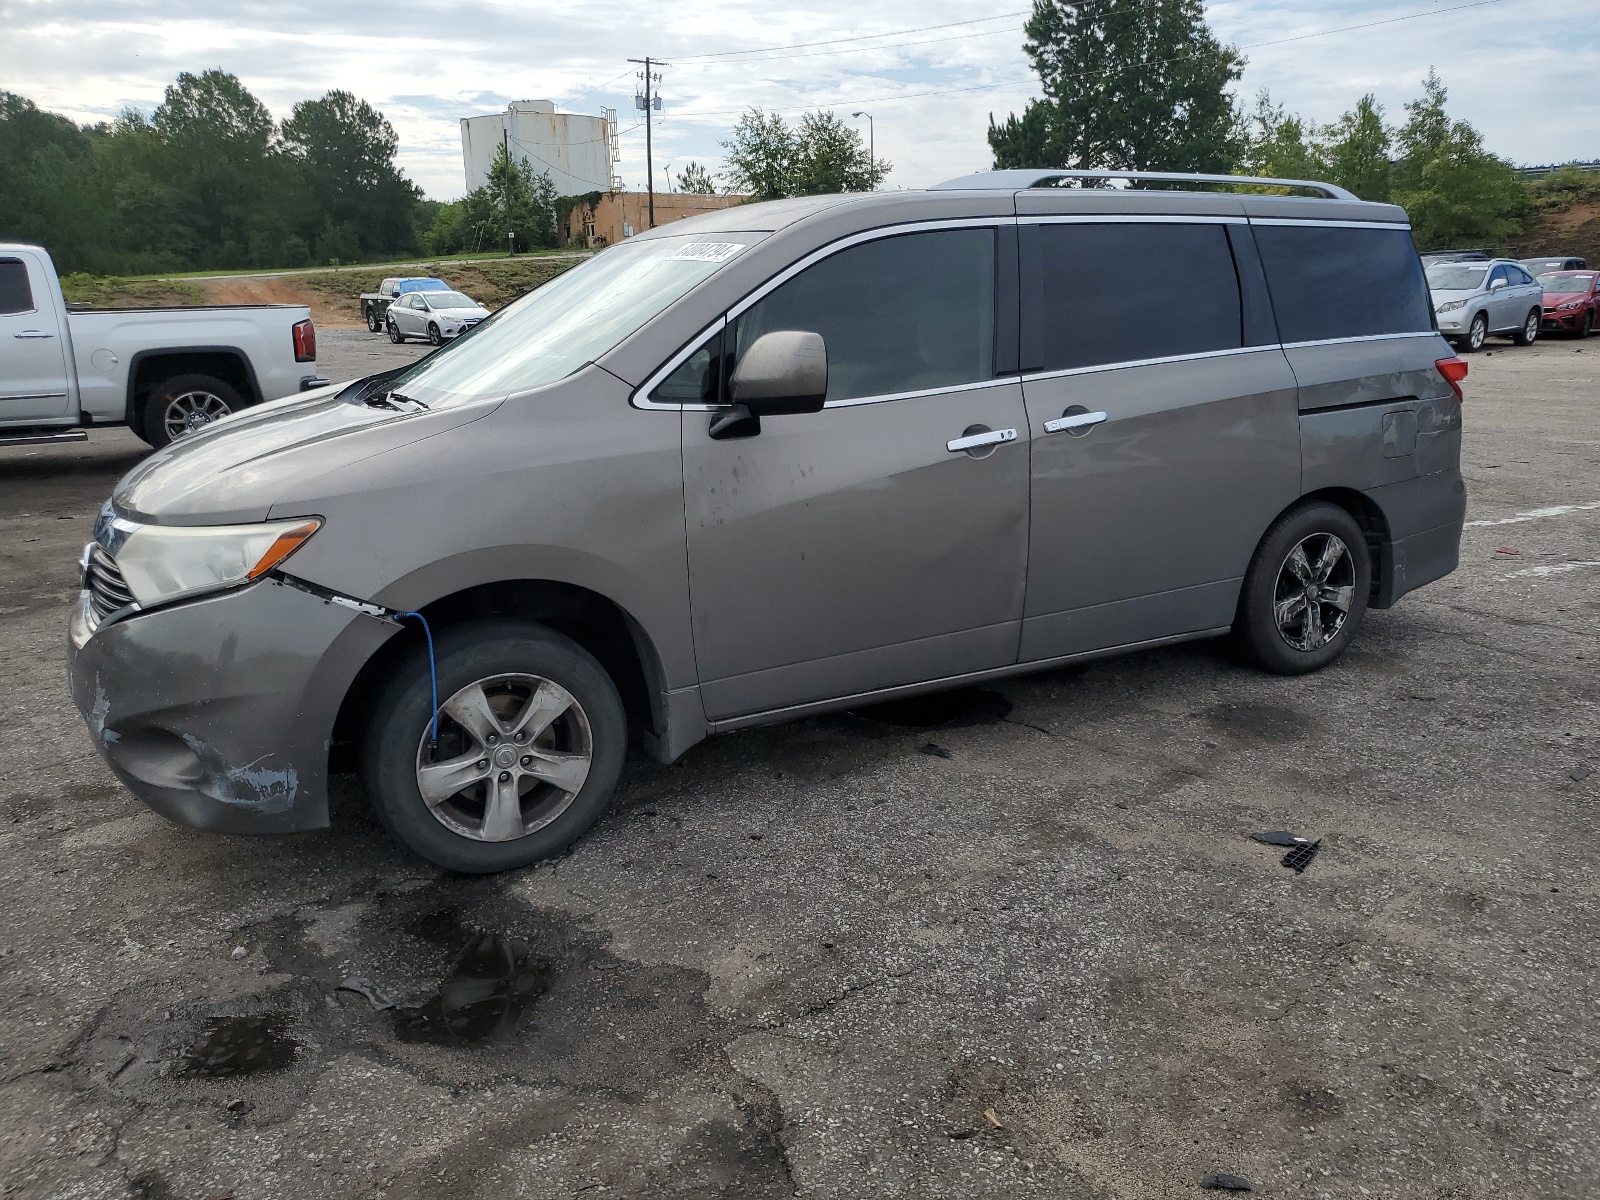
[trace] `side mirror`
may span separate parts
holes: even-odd
[[[770,332],[759,337],[745,352],[731,378],[731,399],[736,406],[743,406],[751,416],[811,413],[821,411],[826,397],[828,378],[827,352],[823,337],[816,332],[787,330]]]
[[[1489,290],[1492,292],[1500,290],[1507,286],[1507,280],[1501,278],[1491,282]]]

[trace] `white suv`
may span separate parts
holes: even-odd
[[[1434,263],[1425,268],[1440,333],[1466,352],[1478,351],[1490,334],[1508,334],[1517,345],[1531,345],[1539,331],[1543,291],[1534,277],[1518,262],[1500,259],[1494,260]]]

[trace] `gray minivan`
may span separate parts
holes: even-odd
[[[101,754],[130,789],[164,815],[208,830],[265,834],[326,826],[329,772],[357,770],[386,828],[428,860],[464,872],[504,870],[561,851],[603,812],[630,744],[667,763],[708,735],[1135,649],[1228,634],[1258,666],[1287,675],[1322,668],[1345,651],[1369,607],[1383,607],[1455,568],[1465,507],[1459,461],[1463,364],[1438,334],[1404,212],[1315,183],[1308,198],[1196,190],[1057,187],[1072,172],[1020,171],[971,176],[924,191],[813,197],[724,209],[628,239],[545,285],[415,366],[242,412],[152,455],[119,483],[84,554],[84,590],[70,624],[71,688]]]

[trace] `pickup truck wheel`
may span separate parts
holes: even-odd
[[[429,342],[435,346],[441,345],[443,340],[439,327],[436,323],[430,322],[428,333]]]
[[[611,798],[626,755],[627,723],[618,691],[600,664],[575,642],[550,628],[499,618],[462,623],[435,636],[438,720],[435,738],[432,685],[425,646],[419,643],[392,676],[372,707],[362,746],[362,780],[379,819],[395,837],[424,858],[449,870],[481,875],[520,867],[562,852],[600,817]]]
[[[1329,502],[1312,501],[1293,508],[1276,521],[1264,537],[1245,575],[1232,634],[1236,645],[1252,663],[1274,674],[1293,675],[1322,669],[1340,656],[1353,638],[1365,614],[1371,583],[1371,558],[1363,531],[1346,510]]]
[[[379,333],[383,331],[383,325],[379,315],[375,307],[368,306],[365,312],[366,322],[370,333]]]
[[[406,340],[399,330],[392,317],[386,321],[387,336],[390,342],[394,344],[400,344]]]
[[[145,402],[142,427],[144,440],[154,448],[160,449],[220,418],[241,410],[245,405],[243,398],[231,385],[215,377],[199,373],[180,375],[162,382],[153,389]]]

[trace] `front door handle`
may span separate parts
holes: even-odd
[[[1092,412],[1080,411],[1066,413],[1061,417],[1045,422],[1043,427],[1046,433],[1067,432],[1071,433],[1086,432],[1091,427],[1107,420],[1109,415],[1103,411]]]
[[[24,330],[13,335],[18,339],[45,339],[52,338],[56,335],[51,332],[36,330]]]
[[[1013,428],[969,433],[947,442],[947,451],[954,453],[966,452],[985,447],[1016,440],[1018,436],[1017,430]]]

